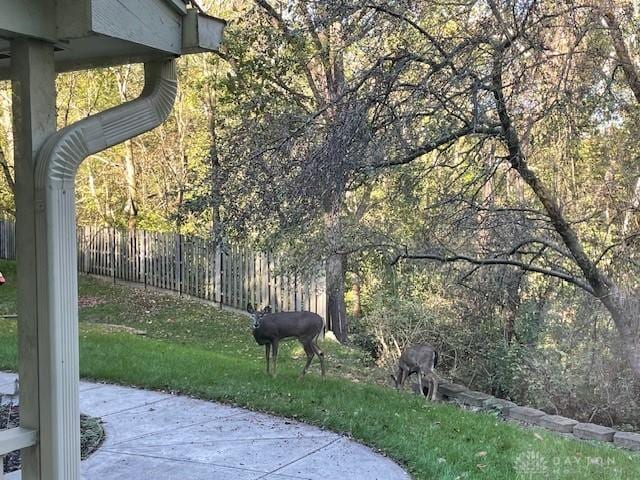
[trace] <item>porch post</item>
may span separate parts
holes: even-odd
[[[54,439],[50,436],[53,423],[63,423],[63,419],[53,411],[54,403],[47,400],[51,399],[51,368],[48,349],[38,306],[47,298],[38,281],[36,241],[35,165],[38,152],[43,143],[56,129],[54,49],[52,44],[32,39],[16,39],[12,41],[11,63],[12,77],[16,191],[16,241],[18,280],[18,356],[20,383],[21,426],[38,431],[39,441],[36,446],[22,450],[22,480],[43,480],[55,477],[52,453]]]

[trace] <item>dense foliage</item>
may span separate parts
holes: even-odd
[[[640,312],[637,299],[640,175],[638,132],[640,125],[640,69],[635,2],[607,0],[588,3],[525,0],[450,2],[443,1],[239,0],[202,2],[207,11],[230,21],[221,53],[180,59],[180,93],[171,119],[159,129],[95,157],[84,163],[76,185],[80,222],[204,234],[216,241],[242,240],[285,253],[292,269],[305,270],[325,261],[331,307],[330,326],[344,339],[362,343],[381,364],[390,364],[405,345],[419,341],[434,342],[442,352],[444,374],[490,392],[585,419],[640,428]],[[61,126],[137,95],[142,81],[138,66],[60,75],[58,103]],[[0,204],[6,215],[13,215],[9,85],[0,87],[0,159],[5,181],[0,190]]]

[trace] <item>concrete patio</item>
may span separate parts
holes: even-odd
[[[410,478],[396,463],[345,437],[297,422],[224,405],[184,397],[112,385],[80,382],[80,405],[83,413],[103,419],[107,439],[97,451],[81,464],[82,478],[88,480],[112,480],[121,479],[152,480],[174,479],[189,480],[298,480],[302,479],[389,480],[406,480]],[[15,374],[0,372],[0,391],[12,392]],[[17,472],[6,476],[12,480],[20,478]]]

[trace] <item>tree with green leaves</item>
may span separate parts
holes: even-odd
[[[378,109],[386,100],[389,86],[403,64],[402,59],[385,55],[390,40],[383,35],[384,26],[374,22],[376,12],[355,2],[334,1],[326,2],[272,2],[256,0],[229,29],[226,50],[220,55],[229,64],[229,77],[222,82],[223,100],[233,104],[236,122],[227,138],[231,143],[221,164],[229,181],[221,187],[228,221],[244,231],[254,229],[254,237],[289,245],[289,252],[304,242],[305,257],[325,262],[328,303],[328,325],[340,341],[346,341],[348,330],[345,300],[345,276],[348,255],[367,241],[357,238],[358,219],[369,204],[365,194],[359,208],[347,209],[347,200],[362,197],[352,193],[368,181],[370,157],[379,155],[384,146],[376,133],[388,119],[379,117]]]
[[[636,239],[638,232],[621,233],[619,216],[615,219],[602,210],[602,202],[593,196],[573,202],[557,187],[566,181],[553,169],[561,165],[562,150],[549,150],[554,135],[566,128],[580,128],[581,134],[594,136],[618,116],[628,117],[617,105],[616,92],[598,90],[603,85],[602,70],[611,67],[607,40],[598,24],[602,12],[597,8],[541,2],[489,2],[485,4],[455,5],[425,2],[396,10],[380,4],[371,7],[422,38],[409,48],[421,80],[414,83],[420,109],[428,113],[428,119],[412,114],[409,109],[395,113],[413,119],[405,138],[409,146],[418,132],[424,132],[450,151],[455,148],[457,155],[438,155],[434,167],[449,168],[456,175],[455,190],[438,202],[451,207],[444,212],[457,222],[457,233],[469,227],[476,232],[479,217],[501,241],[488,244],[463,242],[461,236],[433,239],[398,253],[397,258],[469,263],[475,266],[505,265],[563,280],[594,296],[611,315],[624,353],[636,375],[640,376],[640,325],[635,282],[616,267],[615,252]],[[525,189],[515,194],[503,189],[500,196],[481,197],[482,186],[497,179],[506,183],[513,174]],[[421,146],[401,150],[387,160],[388,166],[414,162]],[[620,53],[614,30],[608,29],[630,88],[629,62]],[[452,20],[444,25],[433,22],[434,14]],[[591,176],[587,180],[595,185],[607,179]]]

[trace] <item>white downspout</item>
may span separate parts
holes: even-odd
[[[87,157],[154,128],[165,120],[173,107],[177,89],[175,59],[145,63],[145,87],[139,98],[82,120],[55,133],[45,142],[38,155],[36,171],[36,216],[38,331],[40,351],[39,367],[40,391],[40,454],[43,465],[53,465],[52,472],[43,472],[43,478],[54,480],[80,480],[79,367],[77,288],[77,256],[75,200],[75,177],[79,166]]]

